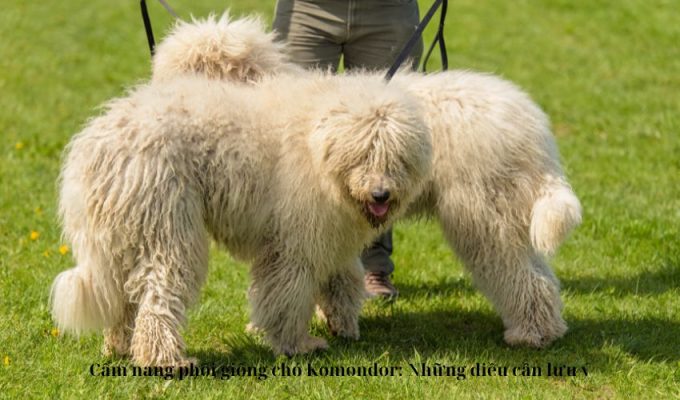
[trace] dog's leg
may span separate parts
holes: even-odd
[[[144,366],[180,366],[196,361],[185,357],[185,344],[180,332],[186,321],[185,312],[189,304],[195,300],[206,275],[209,243],[203,220],[202,205],[199,196],[191,196],[190,192],[173,193],[171,186],[155,197],[159,199],[172,199],[167,201],[158,203],[145,228],[148,233],[139,249],[140,253],[136,258],[136,265],[128,275],[125,287],[134,302],[138,304],[138,310],[135,318],[130,350],[134,363]]]
[[[312,336],[308,332],[310,321],[314,311],[314,293],[316,289],[311,268],[283,260],[281,256],[273,252],[274,255],[262,257],[253,264],[252,272],[253,280],[249,293],[252,309],[251,319],[254,326],[264,331],[266,337],[276,353],[290,355],[305,353],[327,348],[327,343],[324,339]]]
[[[504,278],[512,282],[507,293],[502,294],[498,301],[504,303],[502,314],[506,328],[504,336],[506,342],[512,345],[527,345],[535,347],[544,347],[556,339],[562,337],[567,330],[567,326],[561,315],[563,305],[559,293],[560,287],[559,282],[543,259],[538,256],[534,256],[517,267],[521,271],[515,276],[508,276]]]
[[[184,241],[168,239],[157,243],[164,243],[162,249],[150,251],[153,257],[142,260],[128,282],[133,294],[139,294],[139,304],[135,319],[130,351],[134,362],[143,366],[181,366],[197,361],[185,358],[185,344],[180,332],[185,323],[186,308],[196,297],[203,281],[207,267],[208,240],[203,231],[194,235],[189,233]],[[188,229],[188,222],[181,228]]]
[[[143,366],[179,366],[187,364],[191,361],[184,357],[185,344],[179,332],[184,323],[184,310],[185,306],[181,300],[174,296],[168,296],[165,290],[149,290],[145,295],[136,317],[134,332],[132,337],[130,350],[134,363]]]
[[[132,335],[134,328],[134,322],[137,311],[137,307],[129,302],[125,307],[125,309],[122,321],[111,328],[104,330],[104,341],[103,354],[108,357],[116,355],[117,356],[125,356],[129,354]]]
[[[363,302],[366,297],[363,277],[364,271],[358,259],[342,270],[331,276],[327,283],[321,287],[317,300],[317,313],[328,325],[330,332],[334,335],[357,340],[359,336],[358,320]]]
[[[491,301],[503,320],[506,330],[504,335],[506,342],[512,345],[528,345],[534,347],[543,347],[566,333],[567,327],[561,316],[562,303],[560,298],[558,281],[543,259],[532,250],[528,234],[522,232],[520,223],[499,222],[492,210],[481,214],[478,209],[472,210],[467,209],[459,203],[440,208],[440,220],[445,235],[470,272],[476,285]],[[446,205],[446,198],[439,204]]]
[[[526,256],[497,261],[491,264],[481,264],[467,263],[476,284],[485,295],[490,299],[501,316],[506,329],[504,336],[506,343],[513,345],[526,345],[534,347],[543,347],[560,337],[566,332],[567,326],[561,316],[562,304],[559,293],[559,283],[544,261],[537,256],[533,257]]]

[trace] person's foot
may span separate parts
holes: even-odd
[[[391,282],[388,274],[377,272],[367,272],[364,278],[365,288],[370,297],[381,297],[389,300],[393,300],[397,298],[399,293],[395,286]]]

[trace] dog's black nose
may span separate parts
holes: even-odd
[[[372,192],[372,196],[375,202],[380,204],[384,203],[388,201],[390,197],[390,192],[387,190],[381,190],[383,191],[377,190],[379,191],[374,191]]]

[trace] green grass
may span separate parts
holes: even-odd
[[[243,333],[248,311],[245,297],[248,269],[220,251],[213,251],[209,277],[198,305],[190,312],[186,338],[189,353],[209,365],[274,365],[355,366],[402,366],[404,377],[290,377],[164,380],[159,378],[89,376],[91,363],[130,364],[101,357],[101,336],[75,338],[54,333],[47,305],[50,284],[58,272],[72,266],[71,254],[61,255],[59,227],[55,217],[56,181],[63,147],[100,103],[149,76],[149,59],[137,2],[89,1],[31,2],[5,1],[0,16],[0,326],[0,397],[17,398],[53,397],[288,398],[623,398],[680,397],[680,25],[674,0],[452,1],[446,29],[451,66],[494,72],[514,81],[529,91],[551,116],[567,173],[584,206],[584,222],[552,262],[563,284],[564,314],[571,331],[545,351],[511,348],[502,343],[502,323],[448,249],[434,223],[402,224],[396,227],[395,281],[402,294],[396,304],[368,303],[361,318],[362,339],[356,344],[330,338],[331,349],[323,354],[276,359],[260,340]],[[561,365],[586,367],[589,375],[573,377],[471,377],[464,380],[444,377],[415,377],[407,366],[422,362],[471,367],[477,362],[507,367]],[[172,1],[179,14],[203,16],[228,4],[208,0],[190,1]],[[274,1],[230,2],[234,14],[256,11],[271,19]],[[158,37],[171,20],[155,1],[149,1]],[[317,323],[311,329],[326,337],[326,329]],[[31,231],[39,232],[37,240],[30,239]]]

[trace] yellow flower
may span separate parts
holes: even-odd
[[[69,252],[69,247],[66,245],[61,245],[59,248],[59,250],[60,254],[65,255]]]
[[[32,231],[30,234],[30,239],[34,241],[38,239],[40,235],[40,233],[36,231]]]
[[[6,366],[9,366],[11,362],[10,356],[6,355],[3,360],[3,364]]]
[[[45,257],[49,257],[50,256],[50,252],[49,250],[45,250],[43,254]]]
[[[15,149],[18,150],[20,150],[24,148],[24,143],[22,142],[17,142],[15,145]]]
[[[50,334],[54,337],[58,337],[60,332],[59,333],[59,329],[55,327],[53,327],[50,332]]]

